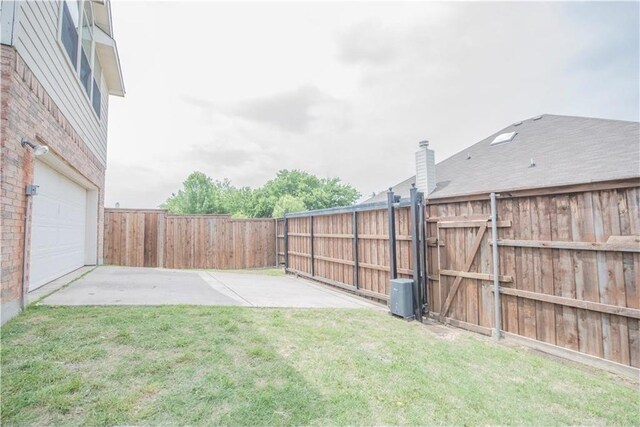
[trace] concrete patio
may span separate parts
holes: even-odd
[[[317,308],[381,308],[381,306],[327,287],[291,276],[262,274],[258,272],[227,272],[103,266],[97,268],[41,300],[38,304],[67,306],[88,305],[175,305],[179,304],[196,305],[266,307]],[[48,284],[38,292],[46,296]],[[55,287],[60,288],[58,280]]]

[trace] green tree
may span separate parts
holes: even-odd
[[[273,216],[275,205],[283,195],[291,195],[303,201],[306,209],[318,209],[350,205],[356,201],[360,194],[350,185],[341,183],[339,178],[321,179],[306,172],[295,170],[280,170],[275,177],[255,192],[252,216],[257,217],[264,217]]]
[[[285,213],[290,213],[304,211],[307,209],[302,199],[288,194],[285,194],[279,198],[275,205],[272,213],[272,217],[277,218],[283,217]]]
[[[225,186],[221,190],[222,205],[224,209],[224,213],[229,213],[239,218],[246,217],[250,217],[254,198],[254,191],[248,187],[243,187],[237,188],[233,186],[225,179]]]
[[[211,178],[200,172],[197,171],[190,174],[183,183],[183,188],[176,193],[172,194],[161,207],[167,209],[173,214],[202,214],[221,213],[222,207],[220,189],[215,185]]]
[[[255,190],[248,187],[235,188],[229,180],[215,181],[201,172],[193,172],[183,184],[183,188],[176,193],[172,194],[162,206],[174,214],[205,214],[209,213],[230,214],[236,217],[265,217],[280,216],[285,212],[352,205],[360,195],[352,186],[343,183],[337,178],[321,179],[308,173],[297,170],[280,170],[275,177],[263,186]]]
[[[314,189],[309,196],[305,199],[305,203],[308,209],[321,209],[334,207],[347,206],[353,204],[361,194],[356,189],[349,185],[341,183],[339,178],[320,179],[320,186]]]

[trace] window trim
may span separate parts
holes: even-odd
[[[80,13],[78,24],[78,48],[76,54],[76,64],[73,64],[62,41],[62,21],[65,4],[65,0],[60,0],[58,14],[58,24],[56,40],[59,47],[62,51],[62,55],[65,59],[67,64],[72,72],[81,92],[82,92],[95,119],[100,123],[102,119],[102,104],[100,107],[100,115],[96,112],[93,106],[93,81],[98,80],[101,98],[103,94],[102,87],[102,75],[99,76],[99,79],[95,79],[94,70],[94,58],[96,55],[96,43],[93,37],[93,33],[95,25],[95,20],[91,23],[90,28],[92,36],[92,50],[91,54],[92,58],[89,59],[91,72],[90,79],[90,86],[89,93],[84,89],[84,85],[80,77],[80,61],[82,49],[82,36],[81,32],[85,14],[83,5],[87,2],[90,6],[93,17],[93,5],[90,0],[78,0]]]
[[[98,118],[101,118],[102,110],[102,99],[103,95],[102,84],[102,66],[97,55],[96,41],[93,41],[94,46],[93,51],[91,85],[91,106]],[[100,99],[98,104],[99,106],[99,113],[95,111],[94,102],[94,90],[97,82]],[[100,70],[97,80],[95,75],[96,69],[96,62]]]
[[[87,3],[92,12],[92,6],[91,2],[83,1],[81,4],[81,15],[82,19],[78,36],[79,55],[78,56],[78,75],[80,76],[82,69],[82,56],[84,48],[84,43],[83,34],[85,21],[84,21],[87,14],[85,8]],[[89,88],[87,89],[83,85],[83,89],[90,94],[90,100],[92,100],[92,85],[94,78],[93,62],[95,51],[95,43],[93,33],[94,22],[92,21],[87,27],[91,41],[91,51],[87,60],[90,69],[89,82]],[[93,12],[90,13],[93,19]]]

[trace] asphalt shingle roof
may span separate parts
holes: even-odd
[[[505,128],[441,162],[436,165],[437,188],[427,197],[433,198],[448,197],[472,194],[558,186],[640,177],[640,123],[636,122],[545,114],[538,119],[528,119]],[[393,187],[394,192],[404,197],[408,197],[411,184],[416,181],[415,175]],[[518,132],[513,141],[491,146],[495,136],[508,132]],[[382,192],[364,202],[386,201],[386,192]],[[536,166],[530,167],[531,158]]]

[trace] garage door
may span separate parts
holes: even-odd
[[[34,172],[34,183],[39,186],[39,194],[33,197],[30,264],[30,281],[29,290],[35,289],[84,265],[85,261],[85,238],[87,193],[84,188],[54,170],[42,162],[36,162]]]

